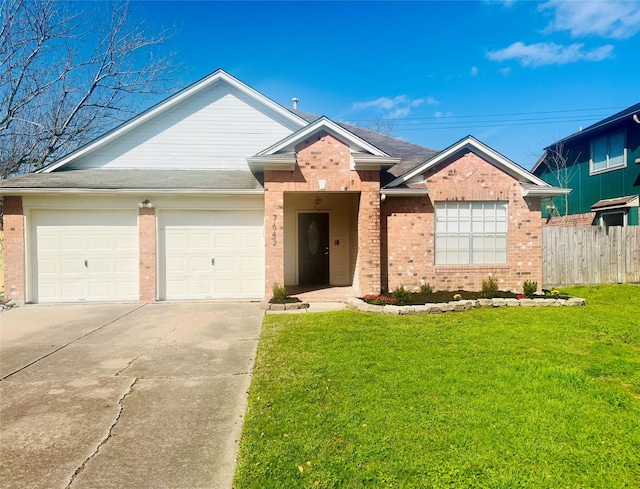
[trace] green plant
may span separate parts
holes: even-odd
[[[398,301],[395,297],[390,297],[382,295],[365,295],[362,299],[366,302],[373,305],[397,305]]]
[[[534,281],[527,281],[529,280],[523,282],[523,291],[525,296],[532,297],[536,292],[538,287],[538,283]]]
[[[456,301],[461,300],[462,298],[462,297],[459,293],[453,295],[453,300]]]
[[[428,295],[432,294],[433,293],[433,289],[429,283],[425,283],[420,286],[420,290],[421,294]]]
[[[278,283],[274,283],[272,288],[273,294],[273,298],[277,300],[283,300],[287,298],[288,297],[288,293],[285,287],[284,286],[280,286]]]
[[[406,289],[403,285],[398,285],[394,290],[391,295],[397,300],[399,305],[403,305],[408,303],[411,299],[412,295],[411,292]]]
[[[499,286],[497,277],[495,275],[491,275],[482,281],[482,296],[489,299],[493,298],[497,296],[499,292]]]

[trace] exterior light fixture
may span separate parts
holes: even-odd
[[[149,199],[145,199],[145,200],[138,203],[139,208],[153,208],[154,206],[154,205]]]

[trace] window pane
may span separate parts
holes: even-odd
[[[592,151],[593,171],[596,171],[606,169],[607,163],[607,156],[608,138],[603,137],[592,140]]]
[[[624,165],[624,141],[625,137],[623,132],[614,134],[609,137],[609,167],[622,166]]]
[[[474,202],[471,209],[472,215],[474,218],[483,218],[484,214],[483,207],[483,203],[481,202]]]

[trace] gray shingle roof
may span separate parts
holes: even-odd
[[[208,170],[164,170],[112,169],[88,169],[86,170],[60,171],[48,173],[35,173],[8,180],[0,181],[0,194],[9,193],[11,189],[45,190],[52,189],[139,190],[177,191],[188,190],[200,190],[214,192],[228,191],[241,193],[246,192],[263,192],[263,186],[250,171]]]

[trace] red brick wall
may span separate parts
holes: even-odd
[[[156,300],[156,285],[157,281],[156,270],[156,223],[155,208],[140,208],[138,220],[140,256],[139,270],[140,276],[140,281],[139,285],[140,291],[140,301],[147,302],[151,302]]]
[[[320,192],[319,180],[326,180],[325,192],[361,192],[358,230],[359,234],[358,253],[359,274],[358,279],[362,294],[380,292],[379,189],[379,171],[364,171],[358,172],[351,169],[351,159],[349,147],[326,132],[319,132],[297,146],[296,151],[297,164],[294,171],[265,171],[264,180],[265,194],[265,292],[267,297],[271,297],[273,283],[284,284],[284,192]]]
[[[6,196],[3,200],[4,258],[5,298],[20,301],[25,301],[25,244],[24,219],[22,201],[22,197]]]
[[[386,284],[390,290],[400,285],[416,290],[422,283],[428,283],[436,290],[480,290],[483,279],[493,274],[498,278],[501,289],[521,292],[524,280],[536,281],[542,286],[542,244],[540,210],[540,199],[524,200],[519,182],[473,153],[469,152],[455,160],[431,170],[425,177],[426,187],[430,190],[427,197],[387,198],[382,206],[383,232],[387,242],[383,244],[384,255],[383,262],[387,276]],[[506,265],[484,265],[436,266],[434,248],[435,239],[434,206],[435,201],[507,201],[509,214],[508,235],[508,256]]]

